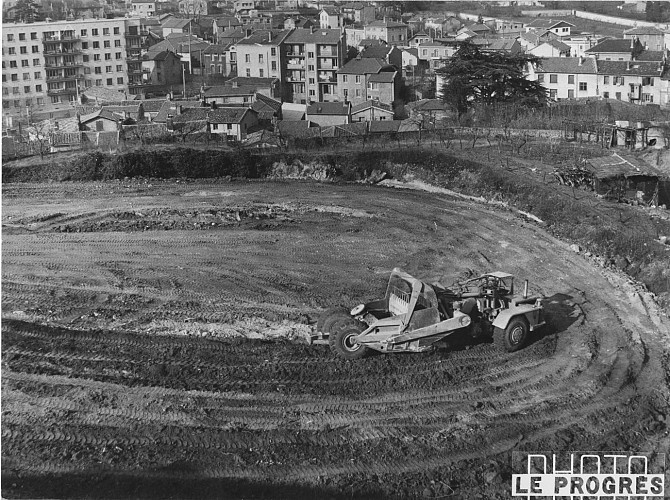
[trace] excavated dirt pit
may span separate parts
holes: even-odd
[[[669,322],[646,292],[620,274],[598,268],[538,227],[507,211],[439,194],[372,186],[302,182],[206,183],[125,181],[104,183],[16,184],[3,186],[2,311],[2,492],[4,497],[189,498],[510,498],[513,451],[668,451]],[[305,344],[321,310],[340,304],[349,306],[379,297],[392,267],[400,267],[422,279],[450,284],[460,275],[500,269],[530,280],[532,292],[544,294],[550,322],[525,349],[513,354],[500,352],[490,343],[453,342],[453,347],[426,354],[374,356],[359,362],[347,362],[330,353],[327,346]]]

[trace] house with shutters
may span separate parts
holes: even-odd
[[[360,54],[361,58],[370,58],[383,59],[386,63],[394,66],[399,70],[402,66],[402,51],[397,46],[391,45],[380,45],[376,46],[370,46],[364,49]]]
[[[646,50],[659,51],[665,50],[666,46],[665,41],[665,32],[660,29],[653,26],[638,26],[624,31],[623,36],[624,39],[638,39]]]
[[[551,100],[556,100],[593,97],[598,96],[598,73],[597,62],[594,57],[579,58],[551,57],[542,60],[535,68],[531,68],[528,78],[539,82],[547,89]]]
[[[319,27],[322,29],[334,29],[341,28],[344,24],[344,16],[335,8],[330,6],[326,6],[321,9],[319,16]]]
[[[383,20],[376,20],[364,26],[365,37],[368,38],[384,40],[387,44],[405,46],[408,39],[408,26],[405,24],[385,19]]]
[[[219,107],[215,106],[207,112],[207,121],[210,133],[225,136],[228,140],[241,141],[245,139],[258,123],[258,114],[255,110],[248,107]]]
[[[284,79],[282,51],[281,45],[291,32],[290,30],[256,30],[248,36],[231,45],[228,50],[231,58],[235,52],[236,74],[242,77],[271,78]]]
[[[370,100],[376,99],[383,103],[390,104],[397,98],[400,84],[400,76],[398,70],[381,58],[363,58],[359,56],[346,63],[337,73],[337,86],[339,93],[339,100],[349,102],[355,105]]]
[[[370,100],[353,106],[351,110],[351,122],[372,121],[392,121],[394,118],[394,112],[391,105],[372,100]]]
[[[560,37],[567,37],[571,36],[571,29],[575,27],[575,25],[566,21],[559,20],[559,21],[543,18],[536,18],[525,26],[526,33],[527,32],[533,31],[539,34],[546,32],[550,32]]]
[[[630,61],[644,50],[643,45],[636,39],[606,39],[585,51],[586,56],[595,56],[598,60],[613,61]]]
[[[608,61],[598,60],[598,83],[602,97],[620,100],[637,104],[668,104],[662,100],[666,93],[661,90],[663,86],[667,87],[667,82],[662,82],[662,76],[664,72],[664,66],[663,62],[645,61]]]

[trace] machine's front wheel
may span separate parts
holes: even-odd
[[[515,352],[522,348],[526,343],[528,339],[530,330],[527,320],[522,316],[511,319],[507,326],[504,330],[497,328],[494,334],[494,341],[508,352]]]
[[[334,322],[338,321],[351,319],[351,316],[348,310],[342,306],[332,308],[328,309],[322,313],[317,322],[316,327],[316,331],[325,334],[330,334],[330,332]]]
[[[354,338],[364,331],[366,327],[361,323],[354,320],[350,324],[342,325],[336,331],[332,331],[329,338],[330,347],[333,352],[347,359],[353,360],[360,359],[368,355],[371,350],[365,346],[354,342]],[[353,323],[359,323],[358,325]]]

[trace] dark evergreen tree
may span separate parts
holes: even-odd
[[[445,81],[442,89],[444,101],[451,105],[458,113],[460,117],[476,104],[489,105],[499,103],[512,103],[521,107],[537,107],[545,105],[547,101],[547,91],[539,82],[526,79],[523,72],[529,64],[538,65],[541,60],[536,57],[523,54],[513,55],[497,52],[482,51],[476,46],[466,41],[460,45],[457,51],[444,67],[436,70]]]
[[[38,8],[38,4],[32,0],[18,0],[16,7],[16,16],[19,21],[24,22],[34,22],[39,20]]]

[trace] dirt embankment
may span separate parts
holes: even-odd
[[[607,450],[664,452],[670,447],[669,368],[670,334],[667,316],[657,309],[651,295],[617,270],[598,267],[532,221],[500,207],[435,193],[358,184],[298,182],[125,181],[3,185],[2,489],[4,497],[189,498],[510,498],[513,451]],[[461,273],[501,269],[530,280],[533,292],[544,295],[550,323],[516,354],[500,353],[492,344],[455,341],[451,349],[420,355],[379,355],[358,363],[344,362],[323,346],[301,343],[323,308],[373,299],[382,292],[390,269],[398,266],[425,280],[449,283]]]

